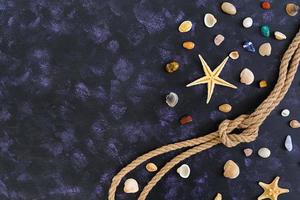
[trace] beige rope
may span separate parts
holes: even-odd
[[[144,162],[159,155],[183,148],[191,148],[176,156],[164,165],[147,184],[142,191],[138,199],[139,200],[145,200],[152,189],[164,176],[168,172],[176,165],[187,158],[221,143],[228,147],[233,147],[241,143],[254,141],[258,137],[259,128],[264,121],[285,96],[293,80],[297,70],[300,59],[300,31],[299,31],[282,57],[279,72],[278,80],[273,90],[269,95],[256,109],[251,115],[242,115],[233,120],[224,120],[219,126],[218,130],[209,134],[208,135],[163,146],[149,152],[137,158],[125,167],[117,174],[113,177],[110,189],[109,188],[108,200],[115,200],[115,195],[117,187],[120,183],[123,177]],[[239,128],[242,132],[239,134],[232,133]]]

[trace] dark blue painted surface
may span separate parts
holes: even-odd
[[[223,14],[219,8],[220,1],[199,0],[195,1],[160,1],[156,0],[98,1],[92,0],[58,1],[32,0],[28,1],[1,1],[0,6],[0,61],[1,65],[0,78],[0,199],[91,199],[106,199],[108,187],[114,174],[138,155],[165,144],[206,134],[214,130],[223,119],[236,117],[240,114],[251,112],[270,92],[277,76],[280,57],[297,30],[299,17],[288,17],[284,10],[285,1],[275,1],[271,10],[263,11],[257,0],[234,1],[239,13],[234,17]],[[260,180],[268,183],[277,175],[281,176],[281,186],[290,188],[290,193],[279,199],[297,200],[300,193],[299,181],[300,139],[299,131],[288,128],[289,119],[300,117],[299,73],[291,89],[284,100],[261,127],[258,140],[250,144],[244,144],[232,149],[219,146],[186,160],[192,171],[189,179],[181,179],[173,169],[150,194],[149,199],[186,200],[194,199],[208,200],[220,191],[225,199],[242,200],[255,199],[262,191],[256,183]],[[196,54],[201,53],[211,67],[217,66],[232,49],[239,49],[241,57],[238,61],[229,61],[221,75],[224,79],[238,86],[238,91],[217,86],[210,105],[205,105],[206,93],[205,85],[186,89],[184,85],[204,74]],[[244,51],[240,45],[247,40],[252,40],[257,48],[262,42],[269,41],[273,47],[273,56],[266,58]],[[229,159],[235,160],[241,168],[241,174],[237,180],[226,180],[222,175],[223,163]],[[263,38],[258,31],[262,24],[269,24],[272,31],[279,30],[287,34],[289,40],[283,41]],[[256,150],[267,145],[272,151],[272,156],[266,161],[255,155],[249,158],[243,157],[242,148],[251,147]],[[245,86],[239,83],[239,73],[245,67],[250,68],[256,75],[256,83],[251,86]],[[135,177],[142,187],[152,176],[142,166],[127,177]],[[171,91],[179,94],[180,102],[175,108],[169,108],[164,102],[164,96]],[[171,75],[164,72],[163,66],[174,58],[183,65],[178,72]],[[179,23],[187,18],[195,22],[191,33],[181,34],[176,31]],[[204,28],[203,17],[206,12],[214,13],[219,21],[213,29]],[[289,153],[283,149],[283,140],[288,133],[294,138],[294,151]],[[185,40],[194,40],[197,46],[191,53],[181,49],[181,43]],[[229,114],[223,114],[217,111],[217,106],[225,102],[232,104],[234,110]],[[191,114],[194,120],[191,124],[179,127],[178,120],[183,114]],[[241,27],[242,18],[252,16],[254,20],[253,28],[246,30]],[[227,38],[220,47],[214,47],[213,37],[220,32]],[[160,167],[177,153],[172,153],[153,160]],[[280,109],[288,107],[293,113],[285,120],[280,115]],[[117,199],[136,199],[136,195],[124,194],[119,189]],[[257,81],[262,79],[268,80],[269,88],[258,89]]]

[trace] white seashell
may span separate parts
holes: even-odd
[[[263,43],[259,48],[259,54],[262,56],[270,56],[272,51],[272,47],[270,43]]]
[[[240,82],[245,84],[248,85],[252,84],[254,81],[254,75],[252,71],[247,68],[244,68],[240,74]]]
[[[204,22],[205,26],[209,27],[207,28],[211,28],[217,23],[217,19],[214,17],[215,16],[210,13],[206,13],[208,14],[205,14],[204,18]]]
[[[188,178],[190,174],[190,167],[186,164],[181,165],[177,170],[177,173],[183,178]]]
[[[250,17],[246,17],[243,21],[243,26],[246,28],[250,28],[253,24],[253,19]]]
[[[170,92],[166,97],[166,103],[169,105],[167,106],[174,107],[177,105],[179,99],[177,94],[173,92]]]
[[[219,46],[225,39],[225,37],[223,35],[219,34],[215,37],[214,42],[216,46]]]
[[[135,180],[136,179],[131,178],[127,179],[124,183],[124,186],[123,191],[126,193],[135,193],[139,191],[139,187],[137,181]]]
[[[276,32],[275,30],[274,35],[277,40],[285,40],[287,38],[286,35],[281,32],[277,31]]]
[[[263,158],[268,158],[271,154],[271,152],[268,148],[264,147],[262,148],[260,148],[258,152],[258,155]]]
[[[282,109],[281,116],[285,117],[288,117],[290,115],[290,111],[288,109],[284,109],[283,111]]]
[[[290,135],[289,134],[286,138],[285,143],[285,147],[289,152],[292,151],[293,148],[292,139]]]
[[[235,15],[237,12],[236,7],[232,4],[228,2],[223,2],[221,6],[222,11],[227,14],[231,15]]]

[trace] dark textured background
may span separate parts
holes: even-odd
[[[284,9],[286,1],[274,1],[272,10],[266,11],[261,9],[258,0],[233,1],[239,10],[235,17],[222,14],[219,8],[221,1],[197,0],[190,1],[174,0],[125,0],[98,0],[48,1],[44,0],[14,1],[0,1],[0,64],[0,199],[28,200],[85,199],[106,199],[108,187],[114,174],[138,155],[165,144],[206,134],[215,129],[224,118],[233,118],[243,113],[250,113],[270,92],[277,77],[280,56],[298,29],[299,16],[289,18]],[[181,179],[173,169],[151,192],[149,199],[184,200],[211,200],[217,192],[222,192],[224,199],[241,200],[255,199],[262,191],[256,183],[260,180],[268,183],[277,175],[281,176],[281,186],[290,188],[290,194],[280,196],[282,200],[298,200],[300,193],[300,133],[287,127],[289,119],[300,117],[299,72],[285,99],[260,128],[260,136],[255,142],[228,149],[221,145],[186,160],[191,168],[191,176],[187,179]],[[198,86],[186,89],[184,85],[204,74],[196,54],[201,53],[211,67],[216,67],[232,49],[239,49],[241,56],[237,61],[229,61],[221,75],[226,80],[238,86],[238,91],[217,86],[210,105],[205,105],[206,86]],[[244,51],[240,46],[244,40],[252,40],[256,46],[268,40],[273,46],[273,55],[267,58]],[[241,169],[240,177],[234,180],[227,180],[222,175],[223,163],[229,159],[235,160]],[[263,38],[259,33],[259,25],[269,24],[272,30],[279,30],[287,34],[288,40],[278,42],[272,38]],[[242,149],[250,146],[256,150],[263,146],[269,147],[272,151],[271,157],[264,160],[255,155],[245,159]],[[257,82],[250,86],[239,84],[239,74],[243,67],[249,67],[255,74]],[[142,188],[152,176],[142,166],[127,177],[135,177]],[[164,96],[171,91],[176,92],[181,99],[176,108],[169,108],[164,102]],[[214,13],[219,20],[215,28],[209,29],[203,26],[203,17],[206,12]],[[175,58],[183,66],[174,74],[166,74],[163,69],[165,64]],[[188,18],[195,23],[191,32],[181,35],[177,30],[179,23]],[[294,140],[294,150],[290,154],[282,147],[286,134],[291,134]],[[228,114],[221,114],[216,107],[225,101],[233,105],[233,111]],[[246,15],[254,18],[254,26],[250,29],[242,29],[241,22]],[[180,126],[178,120],[183,114],[191,114],[194,120],[190,125]],[[196,47],[191,53],[180,47],[184,40],[196,41]],[[219,48],[213,44],[213,37],[220,32],[227,38]],[[160,167],[177,153],[172,153],[153,160]],[[123,194],[119,189],[117,199],[136,199],[136,194]],[[292,112],[290,118],[282,118],[279,111],[288,107]],[[270,87],[263,89],[258,88],[257,80],[266,79]]]

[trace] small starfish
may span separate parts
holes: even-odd
[[[212,96],[214,90],[215,84],[220,85],[236,89],[237,87],[230,83],[220,78],[219,76],[228,60],[228,55],[222,62],[215,70],[211,71],[210,67],[207,64],[201,55],[199,53],[199,57],[201,61],[205,75],[205,76],[198,79],[192,82],[185,86],[188,87],[194,86],[196,85],[203,84],[207,83],[207,90],[208,88],[207,95],[207,99],[206,103],[208,104]]]
[[[277,200],[278,196],[281,194],[288,193],[289,191],[289,189],[280,188],[278,185],[278,184],[280,177],[277,176],[272,182],[273,183],[268,184],[261,182],[259,182],[259,185],[264,189],[264,193],[259,196],[257,200],[262,200],[266,199]]]

